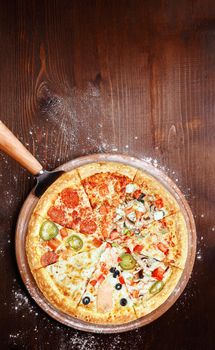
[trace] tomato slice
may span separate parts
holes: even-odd
[[[104,275],[102,273],[98,278],[97,282],[98,281],[100,283],[102,283],[105,279]]]
[[[108,272],[108,270],[105,263],[102,263],[101,268],[101,272],[106,275]]]
[[[54,238],[53,238],[47,242],[48,246],[53,250],[55,251],[58,247],[60,245],[60,241],[58,239]]]
[[[159,267],[155,269],[152,273],[152,277],[156,278],[156,279],[161,281],[163,278],[165,271],[163,268]]]
[[[61,230],[60,228],[60,234],[62,238],[64,238],[68,236],[68,232],[66,228],[62,228]]]
[[[136,190],[133,194],[133,197],[136,199],[138,199],[142,193],[143,192],[139,189],[140,190]]]
[[[163,227],[167,227],[166,218],[165,217],[159,222],[161,222]]]
[[[97,227],[96,223],[95,222],[95,221],[88,219],[84,219],[86,220],[81,221],[80,228],[81,233],[88,234],[92,234],[96,231]]]
[[[89,282],[92,286],[95,286],[97,282],[97,280],[93,280]]]
[[[143,247],[143,245],[137,245],[133,248],[133,252],[140,253],[142,251]]]
[[[67,207],[74,208],[79,204],[79,199],[78,192],[75,190],[71,188],[65,188],[60,194],[60,196],[63,202]]]
[[[95,247],[100,247],[102,245],[103,241],[99,239],[95,238],[94,237],[93,241],[92,241]]]
[[[164,253],[166,256],[168,254],[169,250],[167,246],[161,242],[160,241],[157,245],[158,249]]]
[[[131,250],[127,247],[125,249],[127,253],[131,254]]]
[[[125,284],[125,280],[124,280],[123,276],[121,276],[119,277],[119,281],[121,284]]]
[[[163,200],[160,198],[158,198],[155,202],[156,207],[160,209],[163,208],[164,204],[163,205]]]

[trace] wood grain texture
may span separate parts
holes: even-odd
[[[215,237],[214,199],[215,195],[215,137],[215,5],[213,0],[152,1],[146,0],[73,1],[69,0],[35,1],[8,0],[0,2],[0,119],[12,130],[47,169],[51,169],[77,156],[97,152],[118,152],[144,158],[151,158],[152,162],[164,168],[168,175],[175,180],[187,197],[195,216],[199,240],[198,251],[194,272],[188,287],[179,300],[164,316],[145,328],[119,336],[89,335],[69,329],[48,318],[27,295],[17,272],[14,251],[14,232],[17,216],[23,201],[33,184],[33,180],[28,173],[3,154],[0,155],[0,276],[1,284],[0,303],[1,307],[0,320],[1,332],[0,339],[1,349],[56,349],[177,349],[214,349],[214,344],[215,284],[213,276]]]

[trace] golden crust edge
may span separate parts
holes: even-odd
[[[188,252],[188,234],[189,234],[185,220],[183,214],[179,212],[175,214],[166,218],[167,220],[173,218],[176,225],[175,234],[177,238],[177,248],[180,252],[181,256],[177,257],[174,264],[173,265],[181,269],[184,269],[186,263]],[[171,266],[171,262],[167,262],[170,264]],[[177,222],[176,220],[175,218],[177,218]]]
[[[136,315],[132,307],[130,309],[129,307],[129,312],[125,315],[120,314],[116,313],[116,310],[114,310],[108,314],[104,314],[98,313],[94,311],[88,310],[81,306],[78,306],[77,311],[78,318],[84,321],[93,323],[102,324],[118,324],[127,323],[129,322],[137,319]]]
[[[98,173],[104,173],[108,172],[115,173],[113,172],[129,177],[132,181],[136,175],[137,169],[131,166],[129,166],[125,164],[117,162],[100,162],[96,163],[90,163],[77,168],[77,170],[80,176],[81,180],[83,180]]]
[[[39,231],[38,229],[38,225],[40,225],[44,219],[38,215],[34,213],[33,213],[29,222],[25,245],[26,253],[28,262],[31,270],[34,270],[35,268],[39,268],[41,267],[40,260],[41,256],[42,255],[38,254],[37,247],[39,250],[39,239],[35,236],[34,235],[37,230]]]

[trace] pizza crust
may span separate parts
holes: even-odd
[[[45,251],[45,250],[42,246],[41,247],[39,234],[40,228],[44,220],[43,218],[36,214],[33,214],[31,218],[29,223],[27,236],[26,239],[26,252],[29,265],[31,270],[37,269],[41,267],[40,259],[41,257]]]
[[[136,172],[137,174],[137,169],[134,168],[130,166],[119,163],[111,162],[100,162],[98,163],[91,163],[83,166],[79,168],[77,168],[77,170],[80,176],[81,180],[83,180],[88,177],[94,175],[98,173],[108,173],[106,172],[114,173],[118,173],[118,174],[126,176],[132,180],[134,179]]]
[[[186,223],[182,213],[178,212],[178,213],[166,218],[167,223],[170,220],[174,220],[174,228],[173,232],[176,236],[177,245],[173,251],[174,252],[176,252],[175,257],[175,262],[171,264],[182,269],[185,267],[186,259],[187,259],[188,247],[188,233]]]
[[[114,308],[112,312],[101,314],[103,313],[92,312],[81,306],[78,306],[76,313],[78,318],[87,322],[95,323],[100,324],[120,324],[129,322],[135,320],[137,317],[132,307],[126,310],[126,313],[120,314],[120,312],[115,309]]]

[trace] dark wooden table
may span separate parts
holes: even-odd
[[[96,335],[84,333],[66,327],[49,318],[30,298],[20,278],[15,261],[14,236],[17,217],[23,201],[33,185],[32,177],[4,154],[0,155],[0,318],[0,349],[71,349],[78,350],[111,349],[169,349],[173,350],[214,349],[215,325],[215,280],[214,276],[215,254],[215,94],[215,0],[129,1],[63,1],[21,1],[9,0],[0,2],[0,117],[47,168],[51,169],[77,156],[101,152],[122,153],[141,157],[162,168],[179,186],[186,196],[195,216],[198,235],[198,250],[193,275],[184,293],[172,308],[154,323],[136,331],[118,335]]]

